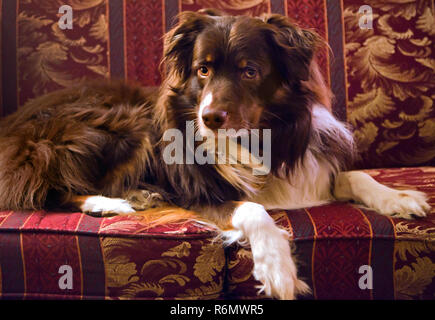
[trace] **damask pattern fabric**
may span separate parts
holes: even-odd
[[[58,9],[66,2],[59,0],[55,1],[45,1],[43,6],[36,1],[20,1],[17,19],[18,37],[18,45],[17,50],[19,82],[18,104],[21,105],[30,98],[58,89],[72,86],[86,78],[103,77],[109,77],[107,48],[108,44],[108,28],[105,2],[101,0],[85,1],[73,1],[73,29],[60,30],[58,22],[59,18]]]
[[[426,164],[434,164],[435,152],[435,25],[433,1],[378,1],[374,0],[366,1],[345,0],[343,15],[345,31],[345,53],[347,73],[347,119],[355,129],[354,133],[362,156],[362,166],[392,166]],[[363,5],[369,5],[373,10],[373,29],[361,29],[358,24],[358,10]]]
[[[138,218],[129,217],[95,218],[79,213],[0,212],[0,292],[2,298],[121,299],[174,299],[259,298],[256,288],[258,284],[252,276],[252,255],[249,249],[233,246],[224,250],[213,229],[192,223],[162,226],[150,229]],[[301,277],[314,289],[309,299],[435,299],[435,209],[428,218],[412,221],[386,217],[368,210],[342,203],[297,210],[271,212],[272,217],[291,233]],[[399,188],[414,188],[429,193],[429,203],[435,208],[435,169],[428,167],[373,170],[368,171],[377,181]],[[373,270],[373,290],[364,290],[359,287],[359,267],[370,265]],[[72,267],[73,285],[71,289],[59,289],[59,269],[63,264]]]

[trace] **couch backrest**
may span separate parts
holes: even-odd
[[[176,13],[208,7],[215,7],[230,13],[256,15],[267,12],[286,14],[302,26],[316,29],[328,42],[332,50],[319,52],[320,66],[335,95],[333,111],[340,119],[348,121],[352,125],[362,157],[358,165],[364,167],[435,165],[435,25],[433,0],[402,1],[386,0],[222,0],[39,0],[0,0],[1,20],[1,54],[0,115],[6,115],[16,110],[28,100],[38,95],[75,84],[83,79],[105,77],[124,78],[148,85],[157,85],[162,81],[158,68],[162,52],[162,35],[174,25]],[[60,18],[59,7],[66,4],[73,8],[73,30],[60,30],[58,23]],[[372,12],[373,28],[367,28],[369,11],[359,12],[362,5],[368,5]]]

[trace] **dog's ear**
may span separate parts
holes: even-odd
[[[162,64],[164,64],[167,76],[176,76],[183,81],[187,79],[191,72],[191,68],[193,53],[193,49],[195,41],[198,35],[206,26],[212,22],[212,17],[207,14],[187,11],[180,14],[179,13],[177,25],[164,36],[164,44]]]
[[[302,29],[295,25],[285,16],[274,14],[260,17],[266,24],[266,38],[272,51],[273,58],[276,63],[276,69],[280,73],[286,88],[282,88],[281,96],[274,104],[274,109],[270,109],[271,114],[276,115],[268,120],[268,127],[272,127],[272,172],[279,177],[289,176],[304,156],[309,144],[311,128],[311,112],[307,99],[308,95],[293,94],[293,86],[298,85],[311,92],[318,101],[322,100],[316,90],[312,90],[313,80],[318,85],[315,72],[316,68],[315,57],[317,50],[322,43],[321,38],[314,32]],[[289,137],[284,139],[281,137]]]
[[[322,42],[320,37],[314,32],[310,30],[301,29],[290,21],[288,17],[276,14],[262,16],[262,20],[270,26],[269,31],[269,43],[278,59],[278,62],[282,64],[279,69],[284,79],[289,80],[297,78],[299,80],[307,81],[310,74],[310,64],[318,48]]]

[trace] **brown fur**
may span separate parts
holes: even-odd
[[[18,112],[3,120],[0,125],[0,208],[5,209],[38,209],[49,205],[67,203],[74,194],[105,194],[113,196],[121,196],[128,185],[138,183],[141,171],[145,169],[148,159],[147,155],[151,154],[152,142],[146,139],[151,123],[149,110],[151,93],[140,88],[119,83],[92,83],[75,88],[62,90],[31,101]]]
[[[180,15],[178,24],[165,36],[163,65],[166,79],[160,88],[144,88],[120,82],[94,82],[52,93],[31,101],[14,114],[0,122],[0,209],[37,209],[72,204],[75,195],[99,194],[110,197],[121,197],[131,190],[144,189],[161,194],[168,203],[186,208],[222,207],[247,196],[246,183],[255,191],[261,189],[265,179],[253,179],[248,169],[230,165],[166,165],[162,158],[162,152],[167,143],[161,140],[164,131],[173,127],[184,131],[186,120],[196,120],[196,113],[203,89],[220,85],[220,95],[216,96],[216,107],[227,108],[230,114],[229,127],[239,129],[240,124],[248,128],[272,128],[272,173],[276,175],[288,175],[303,157],[311,140],[311,105],[322,102],[328,108],[331,94],[324,83],[314,58],[321,40],[314,32],[301,29],[282,16],[270,15],[260,18],[226,16],[214,10],[205,10],[201,13],[185,12]],[[249,82],[239,80],[231,74],[231,69],[222,70],[223,77],[218,81],[198,80],[196,68],[202,53],[207,53],[206,62],[215,64],[213,48],[220,41],[226,41],[232,51],[227,53],[229,61],[237,56],[246,56],[241,67],[246,65],[247,58],[255,60],[263,69],[264,78]],[[330,147],[321,150],[321,157],[327,157],[337,150],[332,147],[340,142],[335,141],[325,145]],[[259,106],[253,113],[248,106]],[[213,219],[220,219],[211,213]]]

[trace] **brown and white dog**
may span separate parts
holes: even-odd
[[[266,209],[291,209],[319,205],[335,200],[352,200],[375,210],[381,214],[409,218],[413,215],[424,217],[430,208],[423,193],[391,189],[379,184],[364,172],[342,172],[354,152],[352,136],[346,125],[336,120],[329,110],[331,95],[321,76],[314,57],[322,40],[314,33],[297,27],[282,16],[270,15],[260,18],[224,15],[213,10],[204,10],[198,13],[184,12],[179,17],[179,23],[165,36],[163,65],[165,69],[165,79],[160,89],[143,88],[118,82],[86,84],[52,93],[31,101],[17,112],[0,122],[0,209],[16,210],[74,206],[88,213],[134,214],[136,209],[146,209],[160,201],[166,208],[149,209],[141,212],[152,224],[193,218],[217,226],[227,244],[236,242],[249,243],[253,253],[255,278],[263,284],[262,289],[268,295],[282,299],[291,299],[310,290],[297,276],[297,269],[291,255],[287,232],[276,226]],[[239,162],[207,164],[167,163],[163,157],[170,142],[163,138],[166,131],[174,128],[186,135],[186,121],[194,121],[196,133],[201,137],[222,129],[271,130],[271,160],[268,174],[255,175],[252,170],[258,164]]]

